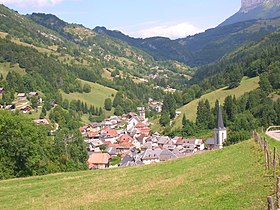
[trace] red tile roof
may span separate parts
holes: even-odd
[[[108,136],[113,137],[114,137],[118,136],[118,132],[115,130],[108,130],[107,133]]]
[[[144,128],[146,125],[144,123],[140,122],[138,122],[135,127],[138,128]]]
[[[133,138],[126,134],[124,134],[120,136],[118,140],[120,143],[125,142],[129,142],[133,141]]]
[[[88,132],[87,135],[88,138],[91,138],[95,137],[99,135],[99,132]]]

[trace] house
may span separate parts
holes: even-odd
[[[133,138],[126,134],[121,135],[118,139],[118,142],[121,143],[126,143],[130,142],[130,144],[133,140]]]
[[[17,96],[18,100],[22,100],[26,98],[26,94],[24,93],[18,93]]]
[[[129,152],[133,147],[134,149],[134,145],[131,143],[122,143],[120,144],[108,144],[108,148],[111,147],[116,149],[116,153],[119,154],[125,154]]]
[[[80,132],[82,136],[86,136],[87,134],[88,125],[84,125],[86,126],[81,126],[79,129]]]
[[[107,132],[105,134],[104,139],[105,141],[109,141],[113,144],[117,142],[119,134],[118,133],[116,130],[107,130]]]
[[[110,147],[106,149],[106,152],[111,156],[117,156],[117,152],[116,148],[112,147]]]
[[[207,149],[209,150],[213,150],[215,147],[215,139],[213,138],[208,138],[206,141]]]
[[[145,136],[149,136],[151,131],[152,130],[148,127],[143,127],[145,128],[138,129],[138,133],[140,134],[144,134]]]
[[[163,148],[164,145],[172,145],[173,143],[169,137],[167,136],[160,136],[162,137],[158,137],[158,142],[157,142],[160,147]]]
[[[129,166],[143,165],[143,162],[141,160],[139,154],[138,156],[135,149],[132,149],[129,153],[125,155],[125,156],[119,164],[118,166],[120,167]]]
[[[37,119],[39,120],[34,120],[32,121],[36,124],[40,124],[49,125],[50,124],[48,120],[46,119]]]
[[[100,137],[99,132],[94,132],[90,131],[86,133],[87,138],[90,139],[98,139]]]
[[[149,164],[153,163],[160,162],[160,155],[162,151],[161,149],[148,149],[143,153],[141,158],[144,164]]]
[[[101,129],[101,125],[102,124],[98,123],[93,122],[93,123],[88,124],[88,130],[94,132],[99,132]]]
[[[162,151],[159,156],[160,161],[166,161],[171,159],[178,158],[174,153],[167,149],[166,149]]]
[[[29,97],[33,97],[38,96],[38,93],[36,92],[29,92]]]
[[[23,113],[27,113],[31,111],[32,109],[32,107],[28,105],[29,106],[26,106],[20,109]]]
[[[110,155],[107,153],[93,153],[89,158],[87,161],[88,167],[90,169],[104,169],[109,167],[109,165]]]
[[[137,117],[132,117],[129,121],[127,125],[127,130],[131,130],[132,129],[140,122],[142,121]]]

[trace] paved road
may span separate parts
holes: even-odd
[[[280,141],[280,130],[275,130],[277,131],[270,131],[266,133],[266,134],[272,138],[277,139],[275,140]]]

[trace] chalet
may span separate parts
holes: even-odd
[[[110,155],[107,153],[93,153],[89,158],[87,161],[88,167],[90,169],[104,169],[109,167],[109,165]]]

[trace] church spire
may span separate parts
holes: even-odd
[[[225,129],[223,120],[221,107],[220,104],[220,100],[219,103],[217,113],[216,130],[217,129]]]

